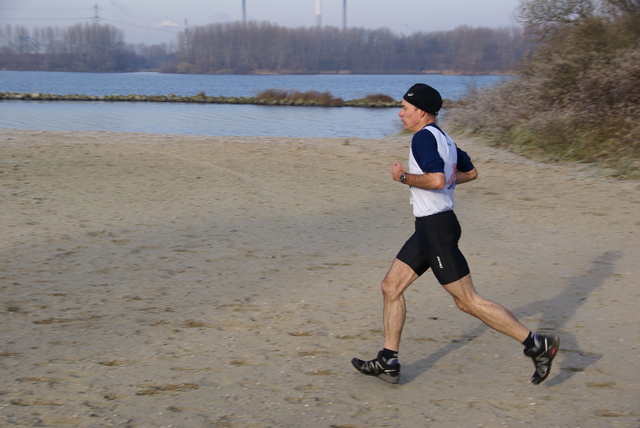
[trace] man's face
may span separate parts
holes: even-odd
[[[417,108],[403,99],[402,104],[401,110],[398,114],[399,118],[400,117],[405,129],[414,133],[420,130],[424,126],[422,121],[424,114],[421,110]]]

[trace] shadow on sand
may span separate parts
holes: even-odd
[[[560,353],[564,356],[561,362],[554,364],[550,377],[543,385],[552,386],[565,382],[577,373],[583,371],[600,359],[602,355],[585,351],[581,349],[575,336],[564,328],[567,323],[587,300],[590,293],[603,285],[606,278],[613,275],[613,260],[620,256],[620,252],[606,252],[595,259],[587,272],[581,276],[570,278],[566,286],[555,296],[519,307],[511,310],[517,317],[528,316],[539,314],[543,327],[537,331],[558,334],[561,339]],[[410,382],[450,353],[463,347],[489,329],[486,325],[481,324],[476,328],[463,334],[467,339],[453,341],[429,356],[403,367],[403,383]],[[531,369],[533,374],[533,363]]]

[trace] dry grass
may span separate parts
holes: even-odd
[[[328,92],[310,91],[303,92],[292,90],[286,90],[269,88],[256,94],[255,98],[267,101],[267,102],[286,101],[305,103],[316,103],[325,106],[340,106],[344,105],[344,100],[340,98],[335,97]]]
[[[537,158],[552,161],[569,161],[593,164],[607,171],[607,175],[640,180],[640,73],[640,18],[636,15],[592,18],[566,28],[555,38],[542,45],[520,66],[515,78],[496,87],[473,92],[466,98],[454,104],[448,109],[446,117],[450,127],[481,136],[492,144],[504,146]]]

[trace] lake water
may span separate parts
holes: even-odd
[[[398,132],[401,128],[397,114],[399,109],[389,108],[376,109],[344,107],[340,108],[238,105],[108,102],[80,102],[0,101],[0,128],[9,128],[43,130],[86,130],[172,134],[304,137],[342,137],[379,138]],[[269,88],[327,92],[346,100],[362,98],[370,94],[385,94],[399,100],[408,87],[417,82],[427,83],[439,90],[444,98],[459,99],[470,89],[494,85],[505,79],[500,76],[400,75],[188,75],[149,73],[78,73],[56,72],[0,71],[0,92],[34,92],[58,94],[107,95],[194,95],[202,91],[211,96],[254,96],[261,91]]]

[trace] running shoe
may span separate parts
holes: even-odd
[[[539,384],[547,378],[550,372],[552,362],[556,355],[559,348],[560,340],[558,336],[536,334],[535,337],[536,346],[524,350],[524,354],[532,359],[536,369],[531,378],[531,382],[534,384]]]
[[[380,351],[375,359],[368,361],[364,361],[354,357],[351,361],[354,367],[363,374],[370,376],[376,376],[382,380],[396,385],[399,381],[400,376],[400,364],[398,363],[390,365],[385,360],[382,355],[382,351]]]

